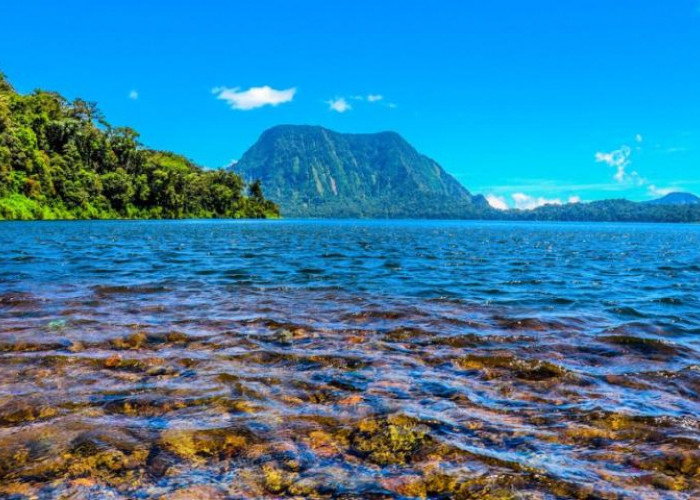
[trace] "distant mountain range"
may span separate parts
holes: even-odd
[[[267,196],[279,205],[284,217],[337,218],[421,218],[519,220],[693,222],[700,222],[700,198],[690,193],[672,193],[657,200],[639,203],[621,199],[561,205],[548,205],[532,210],[497,210],[490,207],[484,196],[472,194],[433,160],[421,154],[395,132],[368,134],[343,134],[316,126],[283,125],[268,129],[232,168],[249,181],[260,180]]]
[[[690,193],[671,193],[657,200],[641,203],[619,200],[544,206],[533,210],[495,210],[482,195],[473,195],[433,160],[419,153],[397,133],[343,134],[316,126],[281,125],[267,130],[236,164],[228,169],[205,169],[177,154],[145,148],[132,128],[110,126],[95,104],[78,98],[71,102],[55,92],[37,91],[27,95],[18,94],[0,71],[0,220],[127,218],[256,218],[280,216],[291,217],[326,218],[419,218],[590,221],[700,222],[700,198]]]
[[[640,202],[634,202],[622,199],[596,201],[587,203],[574,203],[563,205],[546,205],[533,210],[511,210],[503,212],[494,219],[542,221],[621,222],[700,222],[700,204],[683,204]]]
[[[649,201],[645,203],[657,205],[700,205],[700,197],[690,193],[675,192],[666,195],[661,198],[654,200]]]
[[[235,166],[235,170],[250,180],[260,179],[267,196],[276,201],[285,217],[355,217],[378,218],[418,217],[425,218],[461,218],[465,215],[491,210],[483,196],[474,196],[434,161],[418,152],[400,136],[393,132],[370,134],[343,134],[315,126],[299,126],[285,125],[266,130]]]

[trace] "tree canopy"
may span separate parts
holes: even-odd
[[[96,103],[78,99],[71,102],[57,93],[39,90],[27,95],[18,94],[0,71],[0,219],[171,218],[259,218],[280,216],[277,206],[265,198],[259,181],[247,186],[240,176],[230,171],[203,169],[179,154],[148,149],[139,142],[139,133],[129,127],[115,127],[107,122]]]

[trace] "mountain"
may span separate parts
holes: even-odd
[[[138,140],[138,133],[128,127],[112,127],[105,119],[95,104],[79,99],[69,101],[55,92],[38,91],[25,95],[17,93],[0,71],[0,220],[35,219],[151,218],[266,217],[278,216],[277,206],[264,198],[259,182],[247,186],[239,175],[222,170],[209,171],[174,153],[147,149]]]
[[[266,130],[233,168],[248,180],[261,180],[268,196],[279,205],[283,216],[291,217],[446,218],[463,218],[468,215],[490,210],[483,196],[474,196],[434,161],[418,152],[398,134],[391,132],[368,134],[343,134],[316,126],[282,125]]]
[[[675,192],[665,195],[664,197],[646,202],[646,203],[654,205],[672,205],[676,206],[681,205],[700,205],[700,197],[690,193]]]
[[[496,218],[506,220],[537,221],[565,221],[588,222],[660,222],[677,223],[700,222],[700,204],[671,205],[667,204],[655,204],[647,202],[634,202],[622,199],[615,199],[611,200],[604,200],[587,203],[572,203],[564,205],[547,205],[531,210],[516,210],[502,211]]]

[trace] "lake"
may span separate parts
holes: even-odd
[[[370,498],[690,498],[700,494],[700,226],[390,221],[144,221],[0,223],[0,498],[260,498],[269,497]]]

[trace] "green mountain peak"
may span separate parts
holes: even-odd
[[[482,196],[474,196],[436,162],[420,153],[398,134],[391,131],[367,134],[348,134],[336,132],[319,126],[301,125],[282,125],[267,129],[234,167],[247,179],[261,179],[268,196],[279,204],[283,215],[289,217],[428,217],[458,218],[488,206]]]

